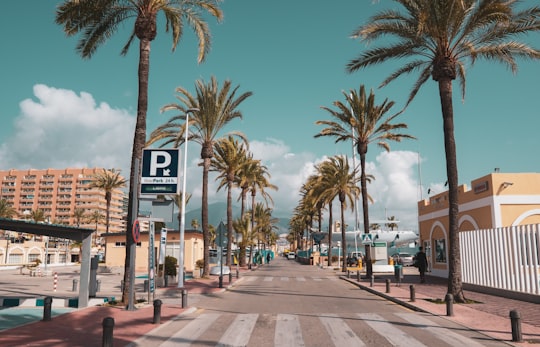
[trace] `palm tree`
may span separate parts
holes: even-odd
[[[91,223],[95,224],[95,229],[94,236],[93,245],[96,246],[96,242],[98,230],[98,225],[102,222],[103,222],[105,215],[104,217],[100,210],[94,210],[87,216],[86,221],[87,223]]]
[[[406,105],[412,101],[422,85],[431,78],[438,84],[442,112],[447,174],[449,190],[449,249],[450,255],[448,285],[448,293],[453,295],[455,302],[465,302],[462,287],[458,216],[459,211],[458,194],[458,175],[454,128],[453,96],[452,85],[456,77],[460,83],[462,98],[465,98],[465,72],[467,64],[472,65],[480,58],[505,64],[514,72],[518,71],[515,58],[540,59],[540,51],[516,40],[520,36],[540,30],[540,6],[525,8],[517,1],[495,0],[453,0],[443,1],[421,0],[394,0],[404,8],[387,10],[376,15],[354,32],[353,36],[368,42],[384,37],[382,45],[369,49],[348,63],[347,70],[351,72],[394,59],[400,59],[400,67],[386,78],[380,86],[384,86],[403,75],[419,72],[419,76],[414,84]]]
[[[214,155],[214,144],[218,138],[218,133],[231,121],[237,118],[242,118],[242,112],[238,110],[239,105],[250,96],[252,92],[246,92],[237,96],[239,85],[233,88],[230,80],[225,81],[221,89],[214,76],[208,84],[201,80],[196,81],[196,93],[195,97],[186,89],[179,86],[176,90],[181,104],[170,104],[163,107],[161,111],[180,111],[179,115],[175,116],[152,132],[149,143],[164,141],[162,147],[171,144],[176,148],[184,142],[186,112],[190,109],[198,109],[189,120],[189,126],[196,129],[188,135],[188,141],[193,141],[201,145],[201,155],[203,169],[202,190],[202,214],[201,218],[204,243],[204,268],[202,276],[206,278],[209,274],[209,251],[208,210],[208,176],[211,160]],[[238,131],[234,131],[224,136],[233,136],[241,138],[245,141],[245,135]]]
[[[335,120],[325,120],[317,121],[316,124],[328,126],[314,137],[329,136],[336,137],[336,142],[351,140],[360,157],[361,174],[360,179],[362,198],[364,233],[369,234],[369,222],[367,176],[365,168],[367,151],[370,143],[375,143],[387,151],[391,150],[388,141],[400,141],[407,138],[415,138],[411,136],[394,132],[408,127],[403,123],[391,123],[400,113],[384,118],[395,103],[386,99],[379,105],[375,105],[375,96],[371,90],[368,97],[364,86],[360,84],[359,91],[353,90],[344,93],[345,103],[336,100],[333,104],[337,110],[326,107],[321,107],[330,113]],[[366,244],[366,275],[371,278],[372,268],[370,246]]]
[[[398,224],[395,222],[396,218],[395,216],[390,216],[389,218],[388,216],[388,221],[392,221],[388,223],[386,223],[386,227],[391,228],[389,229],[393,231],[393,230],[398,228]]]
[[[347,253],[345,213],[348,200],[351,211],[354,209],[354,203],[357,197],[360,193],[360,188],[357,186],[359,178],[357,176],[356,169],[350,167],[346,156],[335,156],[330,158],[320,166],[320,170],[325,177],[334,177],[333,184],[333,190],[338,198],[340,203],[341,221],[342,228],[341,228],[343,252],[342,271],[346,272],[347,264],[345,260]]]
[[[0,218],[6,218],[10,219],[18,215],[17,211],[12,205],[10,202],[4,199],[0,199]]]
[[[109,233],[110,219],[110,211],[112,196],[113,191],[117,189],[125,187],[126,181],[120,174],[120,170],[113,169],[109,170],[104,169],[94,175],[94,180],[90,184],[90,188],[96,188],[105,192],[106,208],[106,215],[105,219],[106,225],[106,233]]]
[[[196,1],[186,0],[165,1],[161,0],[114,0],[106,1],[84,0],[67,0],[58,6],[56,16],[56,23],[63,26],[65,32],[69,37],[82,32],[77,48],[78,53],[84,58],[90,58],[100,45],[104,44],[129,19],[135,18],[132,33],[127,43],[122,50],[122,55],[127,54],[129,47],[136,37],[139,41],[138,95],[137,116],[133,144],[130,177],[130,183],[128,209],[128,230],[131,230],[132,224],[136,216],[133,216],[133,209],[137,202],[133,198],[134,194],[138,194],[138,188],[135,184],[135,175],[138,169],[136,163],[141,160],[142,152],[146,139],[146,118],[148,102],[148,88],[150,57],[150,47],[157,34],[157,23],[158,13],[162,13],[166,20],[166,31],[171,31],[173,43],[172,50],[174,51],[184,32],[183,28],[186,22],[194,31],[199,41],[198,59],[199,63],[203,62],[211,46],[211,38],[209,28],[203,17],[203,12],[207,12],[218,20],[222,19],[223,15],[218,6],[219,0],[200,0]],[[130,232],[126,232],[126,256],[124,276],[124,289],[122,295],[122,302],[127,304],[129,291],[131,284],[131,247],[135,243]]]
[[[196,230],[199,230],[197,229],[201,226],[200,225],[197,219],[192,219],[191,223],[191,227]]]
[[[243,267],[246,266],[246,249],[252,245],[256,237],[256,233],[253,232],[251,228],[251,220],[250,216],[246,215],[233,220],[233,227],[235,232],[241,235],[241,240],[238,244],[240,250],[239,259],[239,266]]]
[[[35,222],[37,223],[46,221],[47,220],[47,216],[46,216],[44,211],[40,209],[35,209],[37,210],[32,210],[30,214],[30,219]]]
[[[261,203],[256,203],[253,214],[253,220],[255,221],[256,225],[255,231],[259,240],[265,241],[271,238],[269,235],[274,234],[274,232],[277,228],[278,219],[273,217],[272,216],[272,209]]]
[[[246,146],[231,136],[220,139],[214,144],[214,151],[215,155],[211,160],[210,171],[215,171],[219,173],[217,179],[219,180],[218,191],[223,188],[227,188],[227,246],[226,265],[230,267],[231,259],[233,232],[232,194],[232,189],[240,168],[247,159]]]
[[[74,210],[73,217],[75,219],[75,223],[77,227],[79,227],[81,223],[81,222],[84,218],[86,211],[85,209],[81,208],[77,208]]]

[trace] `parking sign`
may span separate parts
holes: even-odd
[[[149,194],[153,195],[160,194],[176,194],[178,190],[178,186],[179,180],[178,176],[179,170],[179,149],[143,149],[142,171],[141,178],[141,194]]]

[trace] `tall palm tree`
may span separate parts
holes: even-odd
[[[354,208],[354,203],[357,197],[360,193],[360,188],[357,186],[359,179],[356,172],[356,168],[351,168],[346,156],[335,156],[330,158],[320,166],[320,170],[325,177],[334,177],[333,184],[333,190],[340,203],[341,223],[342,226],[341,231],[343,252],[342,271],[346,272],[347,264],[345,260],[347,252],[345,213],[348,201],[351,212]]]
[[[37,210],[32,210],[30,214],[30,218],[32,221],[37,223],[46,221],[47,219],[47,217],[42,209],[35,209]]]
[[[334,120],[319,120],[316,124],[328,126],[314,137],[331,136],[336,138],[335,142],[346,141],[352,141],[355,148],[360,157],[361,174],[360,179],[362,198],[364,233],[369,234],[368,192],[367,188],[366,159],[369,144],[374,143],[387,151],[391,150],[388,141],[398,142],[404,139],[411,139],[415,137],[395,132],[408,127],[405,123],[391,123],[400,113],[385,117],[395,103],[386,99],[378,106],[375,102],[375,96],[372,90],[368,97],[364,86],[360,84],[359,91],[353,90],[343,92],[345,103],[336,100],[333,104],[337,110],[326,107],[321,107],[330,113]],[[370,246],[366,244],[366,275],[371,278],[372,272],[372,267]]]
[[[230,266],[231,262],[233,231],[232,195],[232,190],[236,178],[242,165],[247,159],[246,146],[231,136],[220,139],[214,144],[214,156],[211,160],[210,171],[215,171],[219,173],[217,180],[219,180],[218,191],[225,187],[227,191],[227,246],[226,265]]]
[[[104,169],[94,175],[94,180],[90,184],[90,188],[96,188],[105,192],[106,208],[106,215],[105,219],[106,225],[106,233],[109,233],[110,219],[110,211],[112,196],[113,191],[117,189],[125,187],[126,181],[120,174],[120,170],[112,169],[108,170]]]
[[[197,219],[192,219],[191,223],[191,227],[196,230],[199,230],[197,229],[201,226],[200,225]]]
[[[203,62],[210,49],[211,43],[210,31],[208,25],[204,20],[205,11],[220,21],[224,15],[218,6],[220,0],[172,0],[168,1],[158,0],[67,0],[58,6],[56,16],[56,23],[63,26],[65,33],[70,36],[83,33],[76,49],[83,58],[90,58],[100,45],[104,44],[120,28],[129,20],[134,19],[133,30],[126,45],[122,48],[122,55],[127,54],[129,47],[136,37],[139,41],[138,94],[137,117],[133,142],[131,165],[128,210],[128,230],[131,230],[133,219],[133,207],[137,205],[133,196],[138,193],[138,187],[134,186],[135,176],[138,169],[136,163],[142,159],[142,152],[146,139],[146,118],[148,103],[148,89],[151,42],[156,38],[158,13],[162,13],[166,20],[166,31],[171,31],[173,43],[171,50],[175,50],[184,32],[184,27],[186,23],[193,29],[198,39],[199,46],[198,53],[198,63]],[[127,303],[131,279],[131,249],[134,242],[130,232],[126,232],[126,257],[124,275],[124,288],[122,296],[123,303]]]
[[[454,128],[453,96],[452,85],[456,78],[460,83],[462,98],[465,98],[465,73],[467,64],[471,66],[481,58],[502,63],[508,66],[514,72],[518,71],[515,58],[540,59],[540,51],[516,39],[532,32],[540,30],[540,6],[523,7],[519,1],[496,0],[453,0],[443,1],[421,0],[393,0],[403,8],[386,10],[372,17],[365,25],[361,26],[353,33],[353,37],[369,42],[382,38],[381,45],[367,50],[348,63],[347,70],[352,72],[395,59],[400,61],[400,67],[386,78],[380,86],[386,85],[401,76],[411,73],[420,73],[408,97],[407,106],[413,99],[419,90],[431,77],[438,85],[442,113],[448,185],[449,189],[449,249],[450,255],[448,285],[448,293],[452,294],[457,302],[465,302],[462,287],[458,216],[459,211],[458,194],[458,172]]]
[[[201,218],[204,243],[204,268],[202,276],[206,278],[209,274],[209,250],[208,213],[208,176],[211,160],[214,155],[214,142],[219,139],[218,135],[228,123],[237,118],[242,118],[242,113],[238,108],[242,102],[252,95],[251,91],[237,95],[239,86],[233,87],[231,80],[226,80],[220,88],[216,78],[212,77],[210,82],[206,83],[200,79],[196,83],[196,95],[194,96],[186,89],[180,86],[176,90],[181,104],[170,104],[163,107],[161,111],[180,111],[179,115],[175,116],[152,132],[149,143],[164,141],[162,147],[171,144],[176,148],[184,142],[186,112],[190,109],[198,109],[189,119],[189,127],[196,129],[188,135],[188,141],[193,141],[201,145],[201,155],[203,169],[202,190],[202,214]],[[245,135],[237,131],[224,135],[238,137],[246,141]]]
[[[10,219],[18,215],[17,211],[10,202],[4,199],[0,199],[0,218],[6,218]]]
[[[264,241],[271,238],[268,236],[275,233],[274,232],[277,228],[278,219],[273,217],[272,216],[272,209],[261,203],[256,203],[253,213],[253,219],[256,224],[255,232],[256,231],[258,239]]]

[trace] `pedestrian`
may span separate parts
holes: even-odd
[[[267,253],[267,258],[266,256],[267,260],[268,265],[269,264],[271,259],[271,257],[270,253]]]
[[[416,255],[414,265],[418,268],[420,275],[420,279],[421,283],[425,283],[425,273],[427,269],[428,264],[426,255],[424,252],[422,247],[419,247],[419,251]]]

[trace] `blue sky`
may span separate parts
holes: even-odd
[[[314,124],[316,120],[329,119],[329,114],[319,108],[343,99],[342,92],[364,85],[373,88],[379,102],[387,98],[396,102],[395,111],[402,107],[415,80],[414,76],[402,78],[383,89],[376,89],[380,83],[397,65],[390,63],[351,74],[346,73],[345,64],[366,49],[364,44],[350,38],[350,34],[373,14],[393,4],[388,0],[337,0],[332,2],[319,0],[225,0],[222,5],[225,20],[219,24],[209,18],[213,39],[211,51],[203,65],[196,62],[197,47],[193,33],[187,30],[176,51],[171,53],[171,38],[161,22],[151,50],[148,119],[149,132],[175,114],[159,113],[161,106],[176,101],[174,89],[180,85],[193,91],[197,79],[207,81],[214,75],[221,82],[228,78],[244,92],[250,91],[254,94],[240,106],[245,119],[233,121],[225,130],[239,130],[247,134],[254,156],[263,160],[279,190],[271,193],[275,203],[274,209],[277,216],[287,216],[298,202],[298,189],[313,169],[313,165],[328,156],[352,153],[348,144],[337,144],[330,138],[313,138],[323,128]],[[0,27],[5,34],[0,62],[1,90],[0,169],[55,168],[93,166],[116,167],[128,176],[137,99],[138,43],[132,46],[128,55],[122,58],[120,51],[130,35],[133,22],[129,22],[89,60],[83,60],[75,52],[77,38],[67,38],[54,20],[57,1],[30,0],[5,3],[1,12]],[[459,183],[465,184],[498,168],[503,172],[539,172],[540,164],[535,153],[540,146],[540,113],[537,105],[540,62],[520,61],[518,75],[513,75],[504,65],[480,61],[467,69],[467,93],[464,103],[460,98],[458,86],[454,87],[455,132],[458,154]],[[368,170],[377,178],[367,189],[376,202],[369,208],[372,219],[381,219],[386,214],[402,221],[399,227],[417,229],[416,204],[421,196],[426,198],[428,188],[436,192],[443,191],[446,177],[441,111],[436,83],[429,80],[399,120],[408,124],[408,132],[419,140],[391,144],[392,151],[386,154],[374,145],[368,151]],[[199,148],[191,145],[187,186],[193,197],[188,209],[196,207],[200,200],[201,168],[197,167]],[[540,49],[540,33],[522,39]],[[210,201],[225,201],[225,192],[216,192]],[[421,162],[421,190],[419,176],[419,157]],[[532,5],[536,2],[529,0],[522,3]]]

